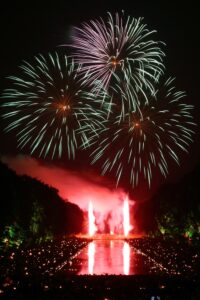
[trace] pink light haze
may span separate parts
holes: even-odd
[[[130,223],[129,205],[128,197],[126,197],[125,201],[124,199],[123,212],[123,219],[124,235],[127,236],[128,236],[129,232],[131,228]]]
[[[89,230],[89,235],[92,236],[94,235],[96,230],[95,221],[95,217],[93,211],[93,206],[92,201],[89,202],[88,213],[88,218],[89,228],[88,232]]]
[[[99,240],[91,241],[88,246],[81,253],[79,259],[82,260],[81,269],[78,274],[81,275],[86,274],[95,275],[93,274],[99,275],[106,274],[125,275],[129,275],[130,271],[131,257],[133,257],[133,250],[131,254],[131,249],[130,245],[126,242],[121,240],[104,240],[103,242]],[[131,271],[134,273],[134,270]]]
[[[130,222],[129,205],[128,197],[126,197],[125,201],[124,199],[123,210],[123,224],[124,236],[127,237],[131,228]],[[95,233],[97,229],[97,228],[95,224],[95,219],[93,205],[92,201],[90,201],[88,207],[88,232],[89,236],[93,237]],[[110,227],[110,233],[111,235],[115,233],[113,232]],[[117,234],[121,232],[115,232]],[[120,226],[120,224],[117,225]]]
[[[2,162],[6,163],[11,169],[15,170],[18,175],[27,175],[37,179],[57,189],[60,196],[65,200],[76,204],[87,213],[88,211],[88,206],[90,202],[92,202],[93,208],[93,213],[95,217],[95,225],[99,232],[105,232],[107,226],[112,234],[117,233],[123,234],[125,225],[123,223],[124,218],[123,207],[124,200],[127,196],[124,190],[121,188],[110,187],[107,183],[106,179],[93,172],[88,170],[84,171],[75,171],[59,167],[49,163],[40,162],[39,160],[26,156],[20,155],[15,157],[7,156],[1,157]],[[131,205],[135,203],[132,200]]]

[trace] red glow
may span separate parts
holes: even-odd
[[[89,235],[92,236],[94,235],[96,230],[95,221],[95,217],[93,211],[93,205],[91,201],[89,202],[88,213],[89,229]]]
[[[125,275],[129,275],[130,267],[130,245],[126,242],[124,242],[123,249],[123,261],[124,273]]]
[[[65,112],[70,110],[70,105],[69,104],[57,103],[53,103],[52,105],[55,109],[59,109],[61,113],[62,112]]]
[[[130,221],[129,208],[129,204],[128,197],[126,197],[125,201],[124,199],[123,210],[123,230],[124,236],[126,236],[127,237],[131,228]],[[92,201],[89,202],[88,211],[88,222],[89,226],[88,230],[89,236],[93,236],[95,233],[97,229],[95,223],[95,218],[93,209],[93,205]],[[110,235],[119,234],[121,233],[120,230],[118,231],[115,230],[115,232],[111,229],[113,228],[109,228],[109,231]],[[121,220],[119,224],[118,223],[118,228],[120,228],[121,222]],[[121,209],[122,211],[122,208]]]
[[[114,55],[112,58],[111,56],[111,60],[109,61],[111,61],[111,65],[115,67],[120,64],[120,63]]]
[[[94,270],[94,266],[95,252],[95,246],[94,242],[90,242],[92,243],[89,243],[88,248],[88,274],[93,275]]]
[[[134,270],[133,265],[131,268],[131,258],[133,255],[133,249],[132,252],[128,243],[121,240],[96,240],[90,243],[80,254],[79,259],[82,260],[81,266],[81,270],[79,271],[79,275],[88,274],[92,275],[97,274],[95,275],[110,274],[117,274],[115,275],[123,274],[125,275],[134,274]]]
[[[130,229],[130,223],[129,208],[129,204],[128,199],[127,197],[124,201],[123,214],[123,221],[124,235],[127,236],[128,236]]]
[[[25,174],[37,179],[57,189],[60,196],[65,200],[76,204],[87,214],[89,210],[88,207],[89,202],[92,202],[92,211],[91,215],[93,219],[93,229],[90,230],[87,224],[81,234],[89,234],[93,235],[95,233],[111,234],[112,236],[119,235],[124,235],[124,214],[123,207],[124,199],[126,199],[126,194],[122,188],[111,188],[107,183],[106,179],[90,171],[73,171],[58,167],[52,164],[47,164],[23,155],[16,157],[4,157],[3,161],[9,164],[11,168],[17,171],[20,175]],[[129,204],[129,211],[133,204],[132,200]],[[130,233],[130,224],[128,230]],[[85,224],[87,223],[87,216]],[[95,231],[94,229],[95,224]]]

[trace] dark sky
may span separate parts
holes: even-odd
[[[53,1],[55,5],[49,4],[44,7],[40,6],[42,2],[36,1],[32,5],[28,0],[26,5],[20,3],[20,1],[7,1],[0,9],[0,39],[1,43],[0,52],[0,93],[6,86],[6,82],[4,78],[15,73],[17,67],[23,59],[28,61],[34,55],[47,52],[56,49],[57,46],[65,44],[68,40],[68,35],[71,25],[78,25],[82,22],[100,16],[106,16],[106,11],[115,12],[124,9],[126,13],[135,17],[144,17],[144,21],[150,30],[154,29],[158,31],[157,39],[166,42],[166,57],[165,62],[167,74],[177,77],[177,87],[187,92],[187,100],[191,103],[195,105],[195,120],[198,125],[195,141],[190,150],[189,156],[183,158],[181,168],[175,167],[171,172],[170,178],[174,179],[178,178],[183,174],[193,169],[196,164],[200,161],[199,147],[200,143],[199,131],[200,109],[200,102],[199,95],[200,79],[199,72],[200,68],[199,57],[200,52],[199,39],[199,31],[200,25],[197,5],[190,1],[186,3],[176,4],[175,1],[135,1],[131,0],[118,2],[112,0],[112,5],[110,1],[70,1],[66,0],[64,5],[59,1]],[[14,143],[9,136],[3,136],[1,127],[0,139],[1,137],[0,154],[11,154],[16,153]]]

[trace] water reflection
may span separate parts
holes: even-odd
[[[126,242],[124,242],[123,251],[123,265],[124,275],[129,275],[130,261],[130,247],[128,243]]]
[[[88,274],[93,275],[94,270],[94,266],[95,252],[95,246],[94,242],[91,242],[88,246]]]
[[[160,265],[156,261],[151,259],[150,257],[139,252],[129,245],[129,243],[122,240],[102,240],[95,240],[87,245],[77,256],[73,258],[72,265],[67,270],[63,271],[71,274],[82,275],[101,275],[105,274],[116,275],[120,275],[153,274],[160,274]]]
[[[110,240],[106,240],[102,241],[98,240],[90,243],[87,248],[87,257],[85,257],[85,251],[82,252],[79,258],[82,262],[81,270],[80,270],[79,274],[91,274],[89,275],[98,274],[96,275],[105,274],[120,274],[129,275],[130,265],[130,247],[128,243],[123,241]]]

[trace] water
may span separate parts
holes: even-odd
[[[122,240],[95,240],[87,245],[81,252],[74,260],[72,264],[71,271],[76,274],[81,275],[89,274],[94,275],[112,274],[121,275],[149,274],[153,272],[158,271],[158,265],[147,257],[143,255],[138,253],[126,242]]]

